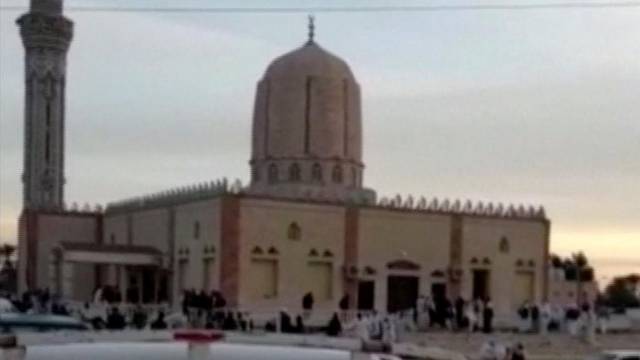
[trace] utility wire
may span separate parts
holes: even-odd
[[[640,1],[615,1],[611,2],[567,2],[545,3],[505,4],[461,5],[427,5],[405,6],[349,6],[341,7],[327,6],[305,7],[112,7],[90,6],[66,6],[66,10],[72,12],[135,12],[158,13],[324,13],[389,12],[428,12],[451,11],[512,11],[558,9],[596,9],[619,8],[640,8]],[[0,6],[0,10],[9,11],[25,11],[29,9],[24,6]]]

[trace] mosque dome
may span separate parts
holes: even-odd
[[[341,79],[348,79],[355,81],[352,73],[347,63],[343,60],[319,46],[315,41],[309,41],[301,47],[283,55],[275,59],[268,67],[263,77],[275,79],[291,77],[301,77],[314,76],[331,77]]]
[[[293,197],[315,197],[344,198],[350,193],[361,188],[364,165],[362,161],[362,136],[360,90],[353,74],[346,62],[323,48],[313,40],[313,26],[311,22],[309,39],[304,45],[273,60],[258,83],[255,98],[252,135],[251,187],[254,192],[270,195]]]

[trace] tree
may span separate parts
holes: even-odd
[[[564,265],[562,260],[559,256],[555,255],[552,255],[551,258],[551,263],[554,268],[562,268]]]
[[[11,259],[16,250],[16,246],[12,244],[5,244],[0,245],[0,260],[2,256],[4,259],[3,264],[0,270],[0,290],[5,291],[12,293],[15,293],[16,289],[16,281],[17,277],[15,268],[12,264]]]
[[[640,276],[635,275],[615,277],[605,290],[606,304],[617,309],[622,309],[632,307],[640,307],[640,299],[634,290],[640,280]]]
[[[588,264],[588,260],[583,252],[580,252],[572,254],[571,258],[573,266],[575,270],[576,278],[577,282],[576,287],[577,285],[577,292],[576,301],[579,306],[583,300],[582,287],[583,289],[582,283],[585,279],[585,269],[587,269]]]
[[[15,252],[16,250],[16,246],[12,244],[8,244],[6,243],[1,245],[0,246],[0,256],[4,257],[3,268],[8,268],[12,267],[11,258]]]

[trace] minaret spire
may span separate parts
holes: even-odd
[[[25,106],[24,121],[25,125],[23,188],[23,205],[25,209],[59,209],[63,207],[64,195],[64,142],[66,63],[66,58],[73,33],[73,23],[62,15],[63,0],[31,0],[29,12],[17,19],[25,51]]]
[[[308,42],[306,43],[310,44],[314,42],[315,28],[314,20],[315,20],[314,16],[313,15],[309,15],[308,18]]]

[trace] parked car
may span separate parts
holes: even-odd
[[[36,345],[27,347],[25,360],[121,360],[125,359],[148,360],[189,360],[188,345],[182,342],[167,342],[153,343],[140,342],[136,343],[80,343],[61,345]],[[369,360],[400,360],[392,355],[355,354],[345,350],[306,348],[290,346],[253,345],[241,344],[217,343],[210,345],[210,352],[209,359],[222,360],[253,360],[257,359],[266,360],[352,360],[356,359]]]
[[[587,360],[640,360],[640,350],[608,350],[596,355],[587,357]]]
[[[7,333],[34,332],[42,332],[62,330],[75,330],[82,331],[90,329],[87,325],[78,319],[69,316],[49,315],[32,314],[10,313],[2,313],[0,316],[0,331]]]

